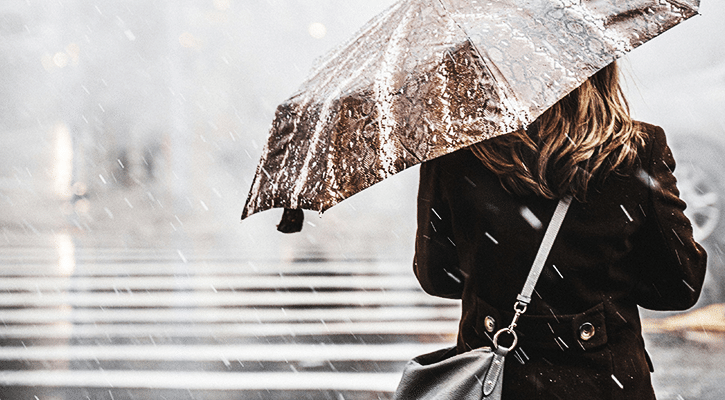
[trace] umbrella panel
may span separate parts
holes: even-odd
[[[323,211],[346,198],[410,166],[452,152],[488,138],[523,128],[594,73],[620,56],[695,14],[699,4],[698,0],[526,0],[473,1],[469,0],[405,0],[397,3],[369,23],[349,42],[330,53],[313,71],[310,78],[295,95],[279,107],[243,213],[243,219],[256,212],[277,207]]]

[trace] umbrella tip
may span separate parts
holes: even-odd
[[[291,209],[285,208],[280,222],[277,226],[277,231],[284,233],[295,233],[301,231],[304,219],[304,214],[302,209]]]

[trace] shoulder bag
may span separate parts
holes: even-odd
[[[418,356],[407,363],[401,380],[393,398],[395,400],[501,400],[501,389],[505,357],[517,345],[518,339],[515,329],[520,316],[525,313],[535,286],[542,271],[550,250],[571,202],[571,198],[567,197],[560,200],[547,229],[521,293],[517,297],[514,307],[515,314],[510,325],[498,331],[493,338],[494,348],[484,347],[458,354],[455,346]],[[513,340],[510,347],[498,346],[498,340],[502,334],[509,334]]]

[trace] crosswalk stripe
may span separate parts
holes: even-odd
[[[419,284],[412,275],[396,276],[262,276],[258,275],[224,276],[156,276],[88,277],[43,277],[21,278],[6,277],[0,280],[0,291],[63,291],[67,290],[84,291],[109,289],[122,290],[228,290],[284,288],[289,289],[367,289],[371,290],[388,289],[419,289]]]
[[[419,354],[430,352],[446,346],[440,343],[426,344],[401,343],[403,344],[377,344],[365,345],[337,344],[333,345],[319,344],[310,345],[294,344],[260,345],[161,345],[157,346],[141,345],[85,346],[51,346],[5,347],[0,348],[0,360],[25,360],[29,361],[54,360],[89,360],[102,361],[109,360],[162,361],[252,361],[303,361],[308,362],[331,361],[394,361],[403,362]]]
[[[103,325],[95,324],[76,325],[68,323],[61,323],[50,325],[30,325],[0,326],[0,338],[46,338],[61,339],[70,337],[79,338],[117,338],[126,336],[139,337],[238,337],[291,336],[316,335],[360,335],[364,334],[409,335],[453,335],[457,329],[457,321],[401,321],[393,323],[387,322],[320,322],[314,323],[226,324],[188,324],[168,325],[148,324],[122,325],[112,324]]]
[[[208,307],[200,308],[178,309],[74,308],[67,306],[51,308],[41,308],[6,310],[0,310],[0,321],[7,324],[18,323],[22,324],[63,322],[82,323],[99,323],[118,322],[128,323],[151,322],[159,323],[166,322],[204,322],[208,323],[231,322],[253,322],[257,323],[270,322],[337,321],[389,321],[412,320],[437,320],[458,319],[460,315],[460,304],[452,304],[448,306],[426,307],[417,306],[403,307],[393,306],[381,308],[374,307],[322,308],[273,308],[269,307],[257,308],[218,308]]]
[[[192,276],[255,274],[292,274],[296,275],[311,274],[322,276],[326,274],[337,275],[377,275],[381,276],[396,275],[411,275],[413,270],[409,263],[393,262],[350,262],[346,261],[277,263],[265,261],[253,261],[231,260],[227,262],[185,262],[180,259],[176,261],[168,261],[164,263],[143,261],[135,262],[107,262],[91,260],[84,264],[81,260],[75,260],[71,272],[74,277],[83,276],[133,276],[156,275],[177,276],[194,275]],[[60,267],[58,258],[36,262],[29,260],[5,261],[0,259],[3,276],[32,277],[67,277],[69,272]]]
[[[79,370],[67,371],[54,370],[50,371],[0,371],[0,386],[55,387],[75,387],[121,389],[133,388],[162,389],[205,390],[211,391],[234,390],[248,391],[259,390],[312,390],[361,391],[390,392],[395,389],[400,378],[400,373],[355,373],[333,372],[306,372],[302,373],[286,372],[213,372],[167,371],[113,370]]]
[[[389,291],[306,292],[264,291],[230,292],[215,292],[211,288],[207,291],[144,292],[139,293],[120,291],[116,292],[50,293],[0,293],[0,307],[30,307],[51,306],[92,307],[183,307],[206,306],[269,306],[310,305],[343,306],[412,305],[446,305],[456,301],[431,297],[420,290],[412,291]]]

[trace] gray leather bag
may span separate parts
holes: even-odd
[[[547,229],[521,293],[517,297],[517,301],[514,306],[515,314],[510,325],[498,331],[493,338],[494,347],[485,347],[458,354],[455,346],[418,356],[407,363],[393,400],[500,400],[505,356],[517,345],[518,339],[515,329],[519,317],[525,312],[534,289],[559,229],[572,199],[568,197],[560,200]],[[503,333],[513,336],[513,341],[509,348],[498,345],[498,339]]]

